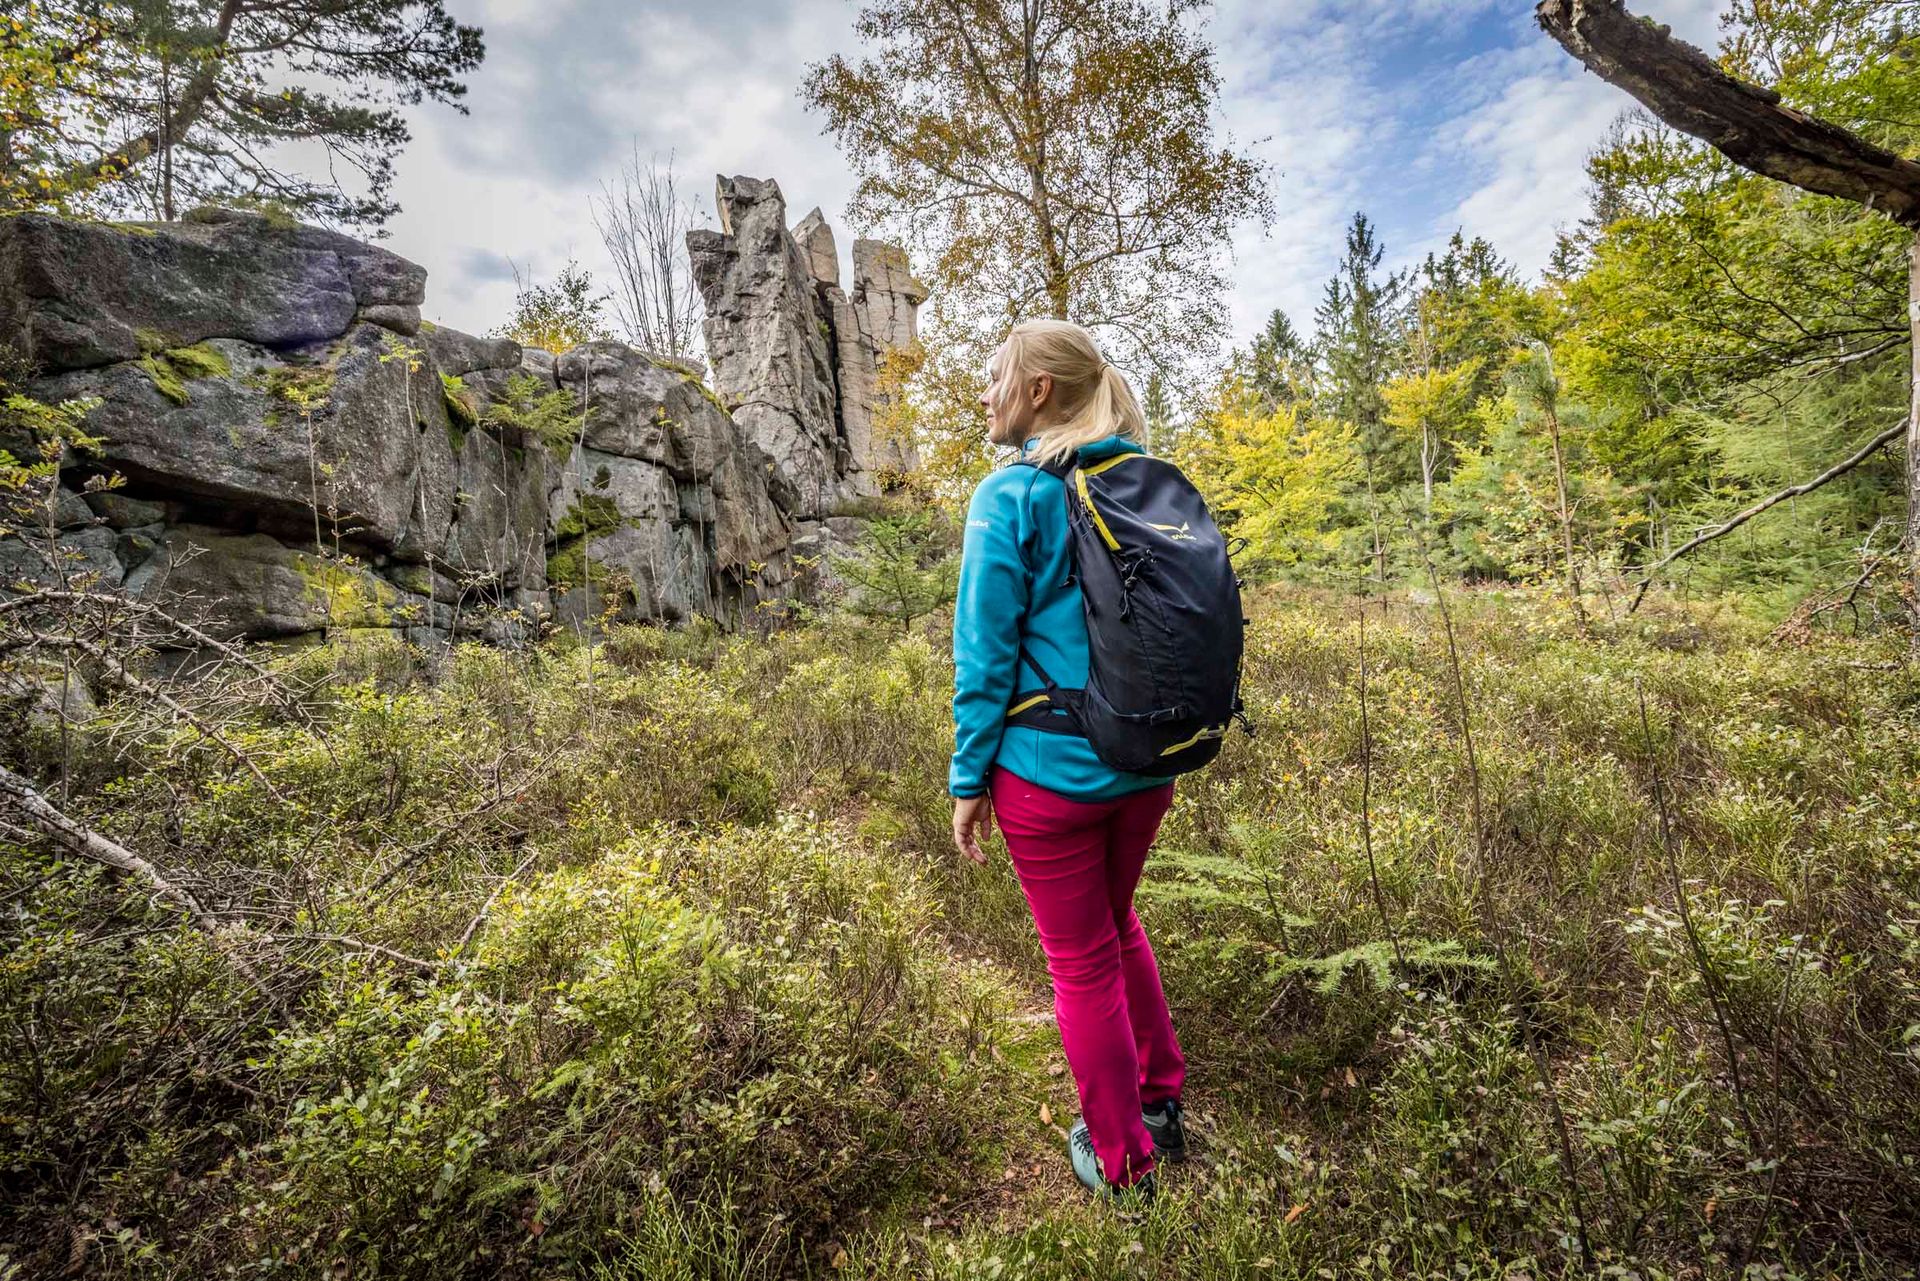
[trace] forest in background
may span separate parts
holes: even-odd
[[[991,460],[980,451],[966,412],[993,338],[1008,317],[1057,313],[1093,326],[1142,387],[1156,449],[1181,461],[1248,545],[1247,564],[1257,577],[1359,588],[1401,587],[1425,581],[1427,553],[1447,578],[1485,584],[1556,583],[1578,610],[1625,610],[1647,580],[1786,622],[1791,616],[1868,627],[1905,620],[1902,575],[1905,497],[1897,437],[1908,399],[1908,232],[1877,211],[1757,176],[1622,100],[1623,114],[1587,162],[1590,210],[1562,233],[1545,276],[1530,282],[1469,227],[1417,263],[1388,271],[1389,250],[1364,212],[1353,215],[1339,268],[1310,319],[1275,311],[1255,340],[1211,366],[1193,344],[1220,324],[1163,302],[1143,329],[1130,292],[1068,271],[1067,297],[985,286],[972,225],[919,227],[938,281],[925,351],[906,365],[898,428],[928,437],[934,492],[959,495]],[[1804,110],[1904,156],[1916,151],[1915,16],[1910,5],[1858,0],[1727,5],[1720,65]],[[1103,271],[1132,260],[1140,277],[1203,309],[1218,297],[1220,266],[1181,274],[1124,234],[1081,251]],[[1764,497],[1815,478],[1869,444],[1881,450],[1840,476],[1670,563],[1672,552]],[[937,167],[932,145],[884,150],[862,197],[915,195],[897,176]],[[1256,214],[1268,194],[1227,150],[1206,162],[1229,207]],[[1160,156],[1167,180],[1204,157]],[[970,116],[964,101],[942,118],[953,131]],[[1216,248],[1203,229],[1174,228]],[[1166,228],[1143,203],[1140,222]],[[1032,263],[1015,281],[1046,275]]]

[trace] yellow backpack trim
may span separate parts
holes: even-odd
[[[1187,740],[1163,749],[1160,756],[1168,756],[1192,746],[1206,739],[1223,737],[1228,726],[1224,723],[1217,727],[1210,727],[1204,728]]]
[[[1050,696],[1044,693],[1029,698],[1009,708],[1006,717],[1010,718],[1029,708],[1047,702]]]
[[[1111,551],[1120,551],[1120,545],[1104,521],[1091,499],[1086,482],[1087,470],[1075,469],[1075,477],[1077,492],[1102,538]]]
[[[1121,453],[1098,463],[1090,467],[1081,468],[1082,473],[1089,476],[1097,475],[1123,462],[1145,456],[1133,453]]]

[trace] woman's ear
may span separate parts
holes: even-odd
[[[1050,400],[1053,383],[1051,374],[1043,372],[1033,376],[1029,385],[1029,395],[1032,408],[1038,413]]]

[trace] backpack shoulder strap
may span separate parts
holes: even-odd
[[[1014,460],[1012,465],[1030,467],[1047,473],[1064,480],[1077,466],[1077,458],[1070,456],[1042,463],[1028,458],[1024,453]]]

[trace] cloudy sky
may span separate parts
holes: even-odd
[[[844,258],[854,232],[843,212],[853,182],[841,157],[796,96],[807,62],[854,48],[852,0],[448,0],[455,17],[484,27],[489,56],[470,82],[467,117],[440,106],[414,110],[414,141],[399,162],[389,246],[430,269],[426,315],[474,333],[499,325],[513,302],[513,263],[546,279],[571,256],[601,276],[605,266],[589,203],[630,154],[668,156],[710,221],[712,175],[720,171],[778,178],[794,221],[818,204],[837,228]],[[1221,128],[1273,166],[1278,219],[1272,227],[1241,227],[1235,241],[1231,325],[1244,338],[1281,306],[1303,327],[1341,251],[1343,226],[1358,209],[1379,223],[1390,265],[1419,259],[1457,228],[1486,237],[1530,275],[1544,265],[1556,229],[1584,212],[1582,158],[1628,100],[1580,68],[1533,26],[1530,0],[1219,0],[1209,24],[1223,82]],[[1640,0],[1634,7],[1708,48],[1716,41],[1716,0]]]

